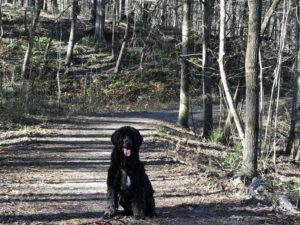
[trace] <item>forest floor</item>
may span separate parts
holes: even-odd
[[[110,136],[114,130],[124,125],[130,125],[139,129],[144,138],[144,143],[141,150],[141,159],[144,163],[148,174],[155,190],[155,196],[157,211],[157,217],[143,220],[135,220],[131,217],[119,217],[128,224],[138,224],[142,225],[153,224],[169,225],[214,224],[227,224],[231,225],[242,224],[300,224],[300,217],[290,216],[276,208],[272,202],[260,201],[237,189],[221,171],[217,174],[201,172],[187,164],[173,158],[164,144],[157,139],[156,135],[163,120],[173,121],[176,116],[176,111],[167,111],[154,113],[140,112],[107,114],[91,117],[78,116],[66,119],[56,118],[50,120],[41,125],[21,131],[1,133],[2,145],[0,151],[0,224],[81,224],[98,220],[102,217],[105,207],[106,179],[111,149]]]

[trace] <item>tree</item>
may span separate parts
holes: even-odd
[[[56,14],[57,13],[59,12],[58,5],[58,4],[57,0],[51,0],[52,6],[52,12]]]
[[[208,51],[211,47],[211,40],[210,42],[211,36],[212,17],[214,10],[214,0],[208,0],[204,2],[202,31],[203,36],[202,45],[202,68],[203,98],[204,96],[203,105],[203,112],[204,110],[203,119],[203,136],[208,138],[213,128],[213,115],[212,107],[211,84],[211,78],[207,68],[211,63],[211,54],[208,54]]]
[[[31,25],[29,33],[28,44],[27,49],[25,54],[23,63],[21,71],[21,77],[23,77],[27,76],[28,68],[32,55],[34,40],[36,29],[38,22],[40,14],[40,12],[43,6],[43,0],[36,0],[34,6],[31,7],[31,11],[32,17]]]
[[[70,64],[73,53],[73,51],[75,43],[75,35],[76,29],[77,17],[80,12],[78,2],[78,0],[73,0],[72,5],[72,16],[71,27],[70,31],[69,40],[66,57],[65,61],[65,65],[69,66]]]
[[[300,17],[300,4],[298,0],[292,0],[292,4],[293,12],[292,11],[293,26],[292,39],[295,44],[294,51],[295,58],[293,67],[294,83],[294,90],[292,102],[291,122],[289,135],[285,152],[286,154],[291,156],[291,159],[299,161],[300,159],[299,143],[300,139],[300,82],[299,84],[300,76],[300,33],[299,35],[300,29],[299,19]]]
[[[128,41],[129,25],[130,25],[128,20],[128,16],[127,19],[126,27],[125,31],[124,36],[121,47],[118,57],[114,71],[116,73],[118,73],[120,70],[121,62],[125,51],[125,47],[126,47]]]
[[[111,47],[111,58],[114,59],[115,57],[115,38],[116,34],[115,36],[116,24],[116,16],[117,18],[116,9],[117,4],[116,0],[113,0],[112,5],[113,20],[112,23],[112,30]]]
[[[48,10],[48,7],[47,0],[44,0],[44,1],[42,9],[46,11]]]
[[[258,58],[260,39],[261,1],[259,0],[248,0],[249,13],[248,20],[248,28],[247,45],[245,63],[246,97],[245,127],[245,138],[243,154],[243,167],[245,175],[250,178],[254,177],[257,173],[257,162],[258,140],[258,131],[259,125],[258,121],[259,111],[258,112],[259,104],[259,83],[258,85],[259,69]]]
[[[0,0],[0,43],[1,41],[4,33],[3,29],[2,18],[2,0]]]
[[[95,25],[97,13],[97,0],[92,0],[92,4],[91,15],[90,22],[94,24]]]
[[[190,23],[190,14],[191,0],[184,0],[183,3],[183,9],[182,14],[183,12],[182,25],[182,45],[181,66],[181,71],[180,92],[180,102],[179,109],[178,124],[182,127],[188,128],[189,110],[189,91],[190,79],[187,59],[189,39]]]
[[[105,13],[105,0],[96,0],[96,10],[95,33],[95,37],[96,37],[100,40],[102,40],[104,36],[104,31]]]
[[[267,26],[269,23],[272,15],[276,8],[279,4],[282,1],[280,0],[273,0],[273,1],[265,16],[261,26],[261,35],[263,36],[267,27]]]

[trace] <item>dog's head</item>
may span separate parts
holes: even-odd
[[[116,148],[121,151],[123,156],[128,158],[135,157],[139,155],[139,148],[143,142],[143,138],[138,130],[132,127],[128,126],[125,126],[120,128],[113,133],[111,137],[111,141]]]

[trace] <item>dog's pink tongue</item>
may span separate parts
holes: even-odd
[[[129,157],[131,154],[131,150],[126,148],[123,148],[123,152],[126,157]]]

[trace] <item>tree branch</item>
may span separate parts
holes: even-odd
[[[261,32],[260,30],[261,37],[264,35],[266,28],[270,21],[272,15],[275,10],[281,1],[282,0],[273,0],[273,1],[270,7],[266,13],[263,21],[261,27]]]

